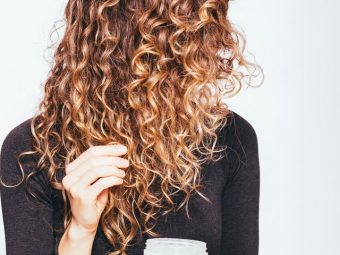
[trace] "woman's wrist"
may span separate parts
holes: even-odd
[[[78,225],[73,221],[71,221],[70,225],[69,225],[61,239],[59,244],[58,247],[58,255],[62,255],[85,254],[83,255],[91,254],[92,247],[94,239],[96,234],[96,230],[89,230],[82,227]]]
[[[94,229],[90,230],[83,227],[79,225],[74,221],[72,220],[70,223],[67,233],[69,239],[74,240],[83,240],[84,238],[89,239],[94,238],[96,234],[97,230],[98,229]]]

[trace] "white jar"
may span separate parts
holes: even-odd
[[[186,239],[174,238],[152,238],[146,240],[146,246],[144,250],[144,255],[209,255],[206,251],[206,243],[202,241]]]

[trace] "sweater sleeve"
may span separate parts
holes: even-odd
[[[232,133],[227,135],[232,137],[228,154],[229,166],[228,175],[222,196],[222,231],[221,250],[220,255],[257,255],[259,244],[259,206],[260,184],[260,172],[257,136],[254,129],[251,124],[239,115],[235,113],[233,113],[230,127],[227,131]]]
[[[0,162],[0,170],[1,182],[0,189],[2,212],[4,226],[6,247],[6,255],[12,255],[33,254],[40,255],[54,254],[54,248],[55,238],[53,230],[53,206],[51,198],[51,189],[47,181],[47,176],[42,172],[33,175],[28,185],[35,198],[29,194],[25,182],[16,187],[7,187],[2,184],[13,185],[18,183],[22,179],[22,174],[19,166],[17,162],[17,157],[21,151],[31,150],[32,139],[29,124],[30,119],[25,121],[10,131],[5,138],[1,147]],[[36,161],[33,155],[23,155],[20,161],[25,175],[33,171]]]

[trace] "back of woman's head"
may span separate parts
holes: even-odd
[[[227,17],[228,1],[214,0],[69,0],[65,9],[66,22],[65,33],[55,52],[52,67],[45,85],[45,94],[40,106],[40,112],[34,116],[31,127],[35,138],[34,148],[40,157],[39,167],[48,171],[51,183],[57,189],[63,188],[56,176],[57,172],[91,146],[117,142],[128,146],[127,156],[130,162],[123,184],[110,189],[109,203],[103,213],[101,223],[104,233],[116,251],[110,254],[122,254],[137,233],[145,232],[152,236],[158,236],[152,229],[160,213],[164,215],[173,210],[178,210],[187,204],[194,191],[205,197],[200,191],[200,167],[203,162],[220,159],[214,154],[223,149],[217,142],[217,131],[227,123],[228,106],[221,101],[223,94],[236,94],[240,89],[245,74],[235,69],[235,64],[246,68],[258,66],[245,60],[240,45],[241,34],[234,29]],[[71,220],[65,194],[65,226]],[[178,193],[183,195],[178,207],[172,199]]]

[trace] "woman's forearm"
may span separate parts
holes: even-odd
[[[96,231],[88,232],[89,231],[84,231],[71,221],[70,225],[69,226],[64,233],[60,241],[58,248],[58,254],[61,255],[71,255],[78,254],[87,255],[91,255],[92,248],[94,239],[95,237]]]

